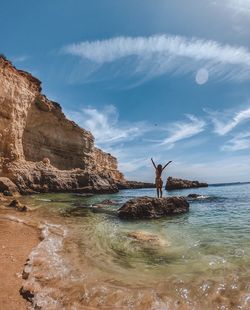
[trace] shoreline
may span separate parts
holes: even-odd
[[[237,197],[230,189],[229,201],[223,194],[217,195],[218,189],[214,191],[202,192],[202,198],[194,205],[196,212],[190,213],[190,221],[185,218],[178,218],[172,222],[166,220],[163,231],[154,220],[142,227],[136,223],[116,226],[116,221],[105,217],[98,220],[96,214],[87,218],[84,216],[88,213],[67,213],[68,208],[73,210],[78,204],[70,206],[70,201],[75,202],[75,197],[51,197],[47,200],[39,199],[32,200],[20,198],[20,202],[30,207],[28,212],[21,213],[12,208],[3,207],[13,198],[7,197],[0,208],[0,229],[9,239],[0,235],[0,249],[3,238],[14,250],[6,249],[9,256],[4,268],[1,259],[2,269],[6,271],[7,282],[11,283],[3,300],[3,292],[0,291],[0,309],[24,309],[39,308],[46,309],[53,305],[53,309],[72,309],[83,309],[90,307],[94,309],[105,309],[114,303],[118,305],[116,309],[123,309],[122,305],[132,301],[135,309],[149,309],[157,305],[168,306],[178,305],[178,309],[189,309],[186,305],[190,302],[190,309],[213,309],[220,306],[231,307],[248,304],[247,281],[244,272],[248,266],[248,250],[243,243],[231,244],[230,232],[225,241],[225,248],[221,242],[219,251],[217,243],[207,252],[203,245],[210,242],[205,231],[198,229],[200,225],[212,224],[211,236],[212,240],[223,240],[224,236],[220,229],[220,223],[215,224],[211,215],[221,213],[222,218],[233,215],[231,203],[238,202]],[[12,264],[17,265],[16,256],[23,248],[26,252],[23,259],[19,264],[18,272],[12,273]],[[19,293],[21,286],[24,292],[35,294],[30,303],[25,301]],[[131,198],[133,190],[121,194],[122,199]],[[184,235],[190,236],[184,242],[183,234],[177,227],[184,224]],[[40,208],[47,207],[47,212],[36,212],[36,204]],[[21,276],[23,268],[28,274],[27,280]],[[19,246],[14,247],[13,242],[18,245],[16,233],[20,239]],[[145,275],[141,272],[145,266],[149,269]],[[207,300],[203,300],[204,282]],[[225,223],[225,228],[232,232],[232,227]],[[243,216],[243,225],[247,226],[246,216]],[[0,285],[5,285],[0,272]],[[192,224],[193,218],[197,224],[197,230]],[[188,259],[182,257],[182,253],[190,255]],[[26,235],[20,236],[20,232],[26,231]],[[237,285],[233,292],[231,290],[232,285]],[[25,268],[26,258],[30,259]],[[230,239],[230,249],[226,246]],[[240,278],[235,280],[236,272]],[[239,259],[243,265],[239,268]],[[110,255],[109,249],[115,250]],[[187,233],[192,226],[191,234]],[[69,215],[69,219],[61,215]],[[138,276],[134,277],[134,269]],[[116,272],[113,277],[111,270]],[[117,261],[117,252],[120,256]],[[207,200],[203,197],[213,198]],[[220,290],[222,284],[225,288]],[[183,291],[189,294],[183,295]]]
[[[6,218],[0,218],[0,250],[1,248],[0,257],[0,262],[1,266],[0,273],[0,309],[17,310],[15,309],[24,310],[28,309],[29,303],[20,294],[20,290],[23,284],[22,273],[27,259],[32,251],[40,242],[40,230],[29,226],[21,222],[19,222]],[[5,210],[4,214],[7,215],[9,211]]]

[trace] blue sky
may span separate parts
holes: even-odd
[[[31,72],[43,82],[43,92],[47,97],[60,103],[66,115],[84,128],[91,130],[96,138],[96,145],[118,157],[120,168],[128,179],[151,181],[154,177],[150,161],[151,156],[158,162],[174,161],[167,171],[167,175],[212,182],[250,181],[250,32],[250,0],[191,0],[187,2],[176,0],[172,1],[134,0],[110,0],[100,1],[68,0],[18,1],[0,1],[0,52],[5,54],[17,67]]]

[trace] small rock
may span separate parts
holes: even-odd
[[[193,199],[198,198],[202,195],[194,194],[190,194],[186,197],[191,198],[195,198]]]
[[[97,204],[95,205],[90,205],[90,208],[95,209],[101,209],[105,207],[105,205]]]
[[[8,206],[12,208],[16,208],[15,209],[21,212],[25,212],[28,211],[28,210],[27,206],[22,205],[17,199],[13,199],[15,200],[12,200]]]
[[[114,201],[107,199],[105,200],[104,200],[98,204],[105,205],[114,205],[118,204]]]
[[[10,191],[6,190],[3,192],[4,197],[5,196],[13,196],[13,195]]]
[[[34,299],[34,295],[30,290],[23,288],[25,287],[21,287],[21,289],[19,291],[21,296],[25,299],[30,302],[32,302],[33,297]]]
[[[13,199],[15,200],[12,200],[8,206],[12,208],[18,208],[19,205],[20,207],[20,203],[17,199]]]
[[[23,269],[22,275],[22,279],[27,280],[29,276],[29,273],[24,270]]]
[[[42,162],[44,162],[42,163],[49,166],[50,164],[50,159],[48,158],[43,158]]]

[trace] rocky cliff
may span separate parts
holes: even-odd
[[[41,82],[30,74],[15,68],[8,60],[0,56],[0,177],[7,177],[15,184],[21,193],[57,191],[71,191],[114,192],[118,190],[117,184],[126,182],[122,173],[118,171],[116,158],[95,147],[93,135],[65,117],[59,104],[49,100],[41,92]]]
[[[185,189],[190,188],[207,187],[209,185],[206,183],[202,183],[198,181],[194,181],[179,179],[178,178],[168,177],[166,185],[166,190]]]

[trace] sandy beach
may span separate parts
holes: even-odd
[[[19,292],[22,285],[22,273],[23,267],[33,247],[37,245],[39,241],[39,231],[31,227],[29,227],[21,223],[17,223],[6,219],[0,219],[0,266],[1,264],[0,273],[0,310],[13,310],[20,309],[18,310],[28,309],[28,303],[22,297]]]

